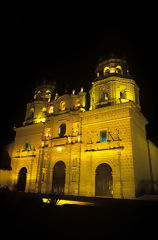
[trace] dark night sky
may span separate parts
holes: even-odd
[[[98,62],[99,58],[105,59],[109,57],[112,52],[118,57],[125,56],[130,66],[137,83],[140,88],[140,92],[142,111],[150,123],[148,127],[148,135],[153,141],[158,142],[157,115],[157,74],[158,68],[157,64],[158,43],[156,13],[153,6],[149,9],[149,5],[137,6],[108,4],[110,5],[94,5],[84,6],[60,4],[45,6],[23,6],[19,7],[14,5],[6,6],[1,7],[0,31],[1,31],[0,53],[1,75],[1,126],[4,130],[2,140],[3,145],[13,139],[13,126],[21,126],[24,119],[27,102],[32,101],[34,91],[35,83],[45,78],[55,77],[60,94],[64,93],[64,88],[79,90],[82,85],[88,91],[91,83],[95,77],[94,70]]]

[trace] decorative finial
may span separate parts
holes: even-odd
[[[59,96],[59,94],[57,92],[55,95],[55,100],[57,100]]]

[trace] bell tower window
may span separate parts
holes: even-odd
[[[116,69],[116,73],[121,74],[122,74],[122,67],[121,66],[117,66]]]
[[[105,67],[104,70],[104,75],[108,74],[110,72],[110,68],[109,67]]]
[[[120,98],[123,99],[127,99],[127,91],[125,90],[123,91],[121,91],[120,94]]]

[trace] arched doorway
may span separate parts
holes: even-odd
[[[102,164],[101,164],[96,168],[95,177],[95,196],[105,196],[112,197],[112,190],[113,184],[112,171],[111,167],[108,164],[104,163]]]
[[[17,185],[17,191],[23,191],[24,193],[26,185],[27,174],[27,170],[24,166],[23,168],[21,168],[20,172],[19,170]]]
[[[64,194],[65,180],[65,171],[66,167],[64,162],[62,161],[58,161],[55,165],[53,169],[53,175],[52,190],[53,193],[58,193],[56,194],[62,195]]]

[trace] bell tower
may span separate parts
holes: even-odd
[[[96,75],[96,79],[92,82],[92,86],[89,93],[90,93],[90,110],[111,105],[121,104],[122,103],[131,101],[135,103],[135,104],[138,108],[140,111],[139,92],[139,88],[134,80],[131,76],[130,74],[128,65],[126,61],[120,59],[112,58],[99,63],[95,71]]]
[[[30,103],[27,104],[27,109],[25,117],[25,123],[24,121],[23,125],[28,125],[34,123],[45,122],[46,116],[47,110],[48,112],[48,108],[51,104],[52,96],[53,95],[56,88],[56,83],[54,82],[49,82],[43,81],[43,83],[39,85],[35,88],[34,101]]]

